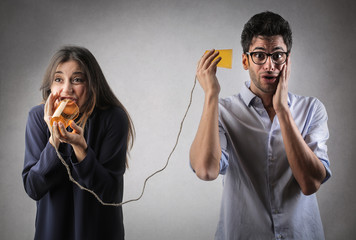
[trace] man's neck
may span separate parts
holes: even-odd
[[[263,104],[266,109],[271,108],[273,108],[273,95],[271,94],[263,94],[258,96],[261,98]]]
[[[271,121],[273,121],[273,119],[276,113],[275,112],[273,106],[273,93],[265,93],[261,91],[257,91],[253,89],[250,86],[250,90],[257,96],[262,100],[263,105],[267,112]]]

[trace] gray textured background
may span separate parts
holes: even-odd
[[[277,11],[290,22],[294,37],[290,90],[296,94],[316,96],[326,105],[329,116],[330,139],[328,143],[333,176],[318,192],[319,205],[327,239],[352,239],[356,236],[355,171],[355,103],[355,40],[356,36],[355,1],[319,1],[225,0],[217,1],[189,0],[175,1],[171,0],[91,1],[78,0],[74,1],[18,1],[2,0],[0,4],[0,115],[0,239],[33,239],[36,203],[23,190],[21,174],[24,154],[24,132],[28,109],[41,102],[40,83],[50,57],[63,44],[82,45],[91,50],[99,62],[112,88],[130,112],[137,131],[137,139],[131,155],[130,168],[125,176],[125,200],[139,196],[144,180],[150,173],[163,166],[169,153],[174,145],[180,122],[186,108],[195,73],[196,63],[207,48],[234,48],[232,70],[218,69],[218,75],[222,88],[221,97],[237,93],[249,74],[241,68],[240,36],[243,25],[253,14],[267,10]],[[212,239],[217,224],[222,187],[221,178],[213,182],[202,182],[189,170],[188,153],[202,112],[203,92],[199,86],[195,92],[192,106],[185,123],[180,142],[167,170],[149,180],[143,200],[123,206],[127,239]]]

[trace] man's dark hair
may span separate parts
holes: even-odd
[[[292,32],[289,23],[279,15],[269,11],[267,11],[255,15],[245,24],[241,36],[241,43],[244,53],[248,52],[252,41],[253,37],[262,36],[268,37],[277,35],[281,35],[287,47],[287,51],[290,52],[292,45]]]

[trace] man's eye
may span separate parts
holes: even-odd
[[[277,52],[273,54],[273,58],[276,60],[282,58],[283,57],[283,53],[279,52]]]
[[[265,58],[265,54],[263,53],[256,52],[255,54],[254,52],[254,57],[260,59],[264,59]]]

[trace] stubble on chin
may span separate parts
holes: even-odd
[[[276,91],[279,80],[278,78],[274,84],[266,84],[263,86],[260,78],[256,79],[257,78],[253,78],[251,79],[256,88],[260,91],[266,94],[274,94]]]

